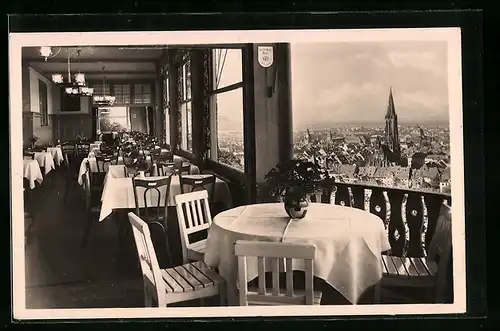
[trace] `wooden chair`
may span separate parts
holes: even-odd
[[[375,289],[375,301],[380,303],[380,287],[414,287],[432,289],[434,293],[434,299],[437,304],[445,302],[446,280],[448,264],[451,254],[451,207],[444,204],[441,207],[434,234],[429,244],[427,257],[403,257],[382,255],[382,264],[383,276],[380,282]]]
[[[156,225],[161,229],[166,247],[166,252],[170,264],[172,263],[172,259],[168,239],[166,228],[167,228],[168,200],[170,193],[171,175],[166,177],[150,179],[143,179],[135,177],[132,179],[136,214],[144,220],[151,226]],[[156,192],[157,200],[153,201],[154,205],[148,205],[148,193],[151,193],[152,191]],[[139,197],[139,188],[142,188],[142,198],[144,203],[144,207],[140,208]],[[163,187],[165,188],[163,196],[164,203],[161,207],[162,193],[160,189]]]
[[[128,217],[132,228],[141,269],[143,275],[145,306],[152,307],[154,302],[156,307],[166,307],[168,304],[196,299],[201,299],[212,296],[219,295],[220,299],[220,305],[224,307],[226,298],[226,280],[202,261],[198,261],[166,269],[160,269],[155,250],[150,235],[148,224],[133,213],[129,213]]]
[[[176,208],[181,240],[183,263],[187,263],[189,261],[203,260],[206,247],[206,239],[198,240],[191,242],[189,236],[209,229],[212,223],[212,218],[208,198],[208,192],[204,190],[182,194],[175,195]]]
[[[88,165],[86,172],[82,175],[85,198],[86,225],[82,238],[82,242],[81,243],[82,247],[86,247],[91,229],[95,222],[98,218],[101,210],[101,206],[100,199],[97,199],[93,192],[91,188],[91,183],[90,168]]]
[[[173,162],[159,161],[155,161],[155,164],[157,171],[158,176],[165,176],[169,174],[173,174],[177,173],[176,170],[175,164]]]
[[[87,157],[90,151],[90,142],[77,142],[75,146],[75,153],[79,158],[83,158]]]
[[[179,167],[176,163],[176,169],[178,174],[185,174],[190,175],[191,173],[191,165],[192,164],[188,163],[181,162]]]
[[[179,177],[180,186],[182,194],[186,193],[184,187],[186,186],[191,187],[190,192],[193,192],[203,190],[207,190],[209,193],[209,202],[213,202],[213,198],[215,189],[216,176],[212,174],[188,175],[184,175],[180,174]]]
[[[277,242],[267,242],[238,240],[235,244],[235,254],[238,259],[238,272],[239,300],[240,306],[257,305],[318,305],[321,303],[322,293],[318,291],[314,291],[313,282],[313,263],[316,253],[316,246],[308,244],[297,244]],[[304,260],[305,266],[305,290],[295,290],[293,283],[293,259],[297,259]],[[256,257],[258,262],[258,279],[259,289],[248,289],[247,266],[247,257]],[[280,264],[285,259],[286,285],[286,290],[280,289],[279,278]],[[272,289],[266,287],[265,273],[266,269],[265,263],[270,261],[272,265]]]

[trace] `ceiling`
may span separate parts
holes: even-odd
[[[22,50],[22,58],[24,62],[47,75],[55,73],[67,73],[68,69],[68,57],[69,55],[71,72],[81,72],[86,74],[87,79],[100,78],[105,75],[108,78],[140,78],[155,77],[157,73],[156,63],[164,53],[166,46],[101,46],[97,47],[91,46],[83,46],[81,47],[52,47],[52,54],[47,60],[41,55],[39,47],[24,47]]]

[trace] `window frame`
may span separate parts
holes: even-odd
[[[43,85],[45,93],[45,104],[42,112],[42,109],[39,109],[40,117],[40,126],[49,126],[49,122],[48,103],[48,95],[49,95],[47,83],[40,79],[38,81],[38,88],[39,94],[42,87]],[[40,94],[39,97],[39,104],[41,104],[40,99]]]
[[[244,71],[245,67],[244,54],[244,48],[242,47],[235,48],[225,47],[218,47],[210,49],[209,73],[210,77],[209,81],[210,83],[209,93],[210,103],[210,131],[211,147],[209,153],[209,164],[212,163],[219,172],[221,169],[224,173],[228,173],[231,177],[236,177],[243,181],[244,179],[245,171],[228,164],[223,163],[218,160],[218,132],[217,95],[228,92],[237,90],[241,88],[242,92],[243,126],[243,142],[244,154],[246,149],[245,126],[245,96]],[[216,87],[216,71],[214,58],[217,50],[234,50],[236,49],[241,52],[241,81],[221,87]],[[245,157],[244,164],[244,170],[247,166]]]
[[[171,124],[170,116],[171,110],[171,96],[170,83],[171,85],[170,79],[172,78],[170,74],[170,68],[166,65],[165,70],[161,76],[162,92],[161,90],[162,95],[161,97],[163,108],[162,110],[163,114],[163,133],[165,136],[165,143],[169,146],[171,146],[171,136],[170,138]]]
[[[179,141],[180,150],[190,155],[193,155],[193,147],[192,116],[192,87],[191,76],[192,78],[191,69],[191,58],[189,54],[184,56],[179,64],[178,69],[178,73],[180,76],[179,82],[180,94],[180,98],[178,101],[178,110],[180,113],[181,120],[180,123],[181,127],[177,129],[180,130],[180,143]],[[187,76],[185,68],[189,62],[189,71],[190,73],[189,78],[190,82],[189,87],[189,96],[187,90]],[[191,119],[191,124],[188,120],[188,104],[190,105]],[[191,136],[191,147],[189,150],[188,140],[188,136],[190,132]],[[192,128],[188,131],[189,125],[190,123]]]

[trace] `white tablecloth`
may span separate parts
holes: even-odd
[[[55,168],[54,160],[51,153],[47,152],[35,152],[35,159],[39,164],[40,167],[44,167],[44,169],[45,175]]]
[[[47,150],[47,152],[51,154],[56,165],[60,165],[63,161],[64,160],[61,148],[59,147],[48,147]]]
[[[317,248],[316,257],[314,264],[314,275],[324,280],[354,304],[358,301],[360,296],[365,290],[379,281],[382,275],[381,262],[381,252],[388,250],[390,246],[383,223],[378,217],[363,210],[327,204],[311,203],[306,218],[299,220],[290,220],[280,202],[272,204],[259,204],[239,207],[222,212],[215,217],[208,235],[205,257],[205,261],[208,265],[219,268],[219,272],[232,286],[228,286],[228,299],[232,305],[236,303],[237,260],[234,254],[234,243],[238,240],[250,240],[314,244]],[[256,263],[248,263],[248,280],[254,279],[258,275]],[[295,261],[294,270],[304,270],[304,266]]]
[[[35,181],[38,181],[40,184],[43,180],[43,177],[38,162],[35,160],[23,160],[23,177],[28,179],[30,183],[30,188],[33,189],[35,188]]]
[[[113,165],[108,172],[105,179],[103,191],[101,199],[101,211],[99,221],[103,221],[108,216],[112,213],[113,209],[131,209],[135,208],[135,203],[133,189],[132,178],[123,178],[124,174],[120,168]],[[231,195],[228,187],[226,183],[216,177],[215,189],[213,197],[215,202],[221,202],[228,206],[232,205]],[[168,206],[175,206],[175,196],[181,193],[180,183],[178,175],[174,175],[171,180],[170,193],[167,202]],[[156,205],[158,197],[156,190],[150,190],[147,196],[148,200],[147,202],[148,206]],[[165,187],[160,188],[161,196],[160,205],[164,206]],[[141,194],[139,201],[141,208],[145,205]],[[189,192],[187,186],[184,192]],[[196,176],[205,176],[203,175],[193,175]],[[154,177],[145,177],[153,179]]]
[[[99,168],[98,170],[95,154],[91,152],[88,157],[83,159],[79,169],[78,182],[81,186],[83,183],[82,177],[86,170],[86,166],[85,164],[88,159],[91,171],[96,172],[103,169],[103,165],[99,163]],[[199,168],[195,165],[191,165],[190,174],[199,174],[200,172]],[[174,163],[182,163],[183,159],[179,156],[174,156]],[[123,158],[119,156],[118,161],[118,165],[123,165]],[[105,163],[105,171],[107,171],[109,167],[109,163]],[[150,162],[150,158],[148,155],[146,158],[147,162]],[[156,170],[153,171],[156,172]]]

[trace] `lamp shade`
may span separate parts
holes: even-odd
[[[85,84],[85,74],[81,73],[78,73],[74,75],[74,78],[77,85],[84,86]]]
[[[51,47],[46,46],[42,46],[41,48],[40,46],[40,54],[44,57],[48,57],[52,54],[52,50]]]
[[[62,74],[53,74],[52,77],[52,81],[57,84],[59,84],[63,83],[63,78]]]

